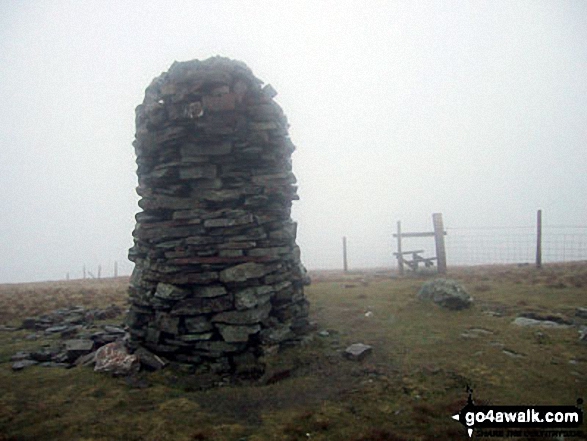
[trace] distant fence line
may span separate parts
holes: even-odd
[[[544,263],[587,261],[587,225],[545,225],[542,221],[542,210],[538,210],[535,226],[461,226],[457,227],[445,226],[443,236],[434,228],[436,232],[400,233],[400,221],[395,234],[389,233],[389,266],[398,268],[401,274],[407,262],[412,270],[436,265],[443,260],[438,250],[439,243],[445,247],[446,267],[459,266],[501,264],[530,264],[539,267]],[[352,247],[348,250],[346,236],[343,240],[343,255],[341,260],[345,272],[349,270],[349,261],[354,261]],[[401,240],[396,240],[400,236],[407,241],[403,246]],[[440,266],[438,272],[443,272]]]
[[[107,274],[103,274],[103,268],[101,264],[98,264],[95,272],[91,270],[84,264],[81,271],[81,279],[94,279],[111,278],[115,278],[119,276],[119,272],[118,261],[114,261],[113,267],[112,269],[112,273]],[[66,280],[70,280],[71,276],[70,272],[67,272],[65,278]]]
[[[465,265],[511,263],[536,263],[537,237],[536,226],[531,227],[474,227],[446,228],[448,235],[446,236],[447,258],[450,265]],[[542,225],[541,244],[541,259],[543,263],[565,262],[587,260],[587,226]]]

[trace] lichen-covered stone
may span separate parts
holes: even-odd
[[[445,308],[453,310],[458,310],[467,308],[471,306],[472,300],[471,296],[467,293],[462,285],[453,280],[441,278],[426,282],[421,288],[417,296],[420,300],[427,301],[431,301]]]

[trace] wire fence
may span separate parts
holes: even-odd
[[[538,240],[536,226],[530,227],[482,227],[460,228],[446,228],[447,234],[445,240],[449,265],[467,265],[513,263],[523,264],[536,262],[537,245]],[[548,226],[542,225],[541,243],[542,263],[565,262],[587,260],[587,227],[579,226]]]

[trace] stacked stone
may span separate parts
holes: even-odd
[[[144,101],[136,110],[136,138],[134,144],[137,158],[141,212],[137,214],[134,242],[128,256],[135,264],[129,290],[131,307],[127,318],[132,346],[141,346],[173,360],[199,366],[200,370],[231,371],[282,345],[299,341],[307,329],[308,304],[302,286],[309,283],[300,259],[300,251],[296,243],[296,224],[291,219],[291,203],[298,198],[290,156],[295,149],[288,135],[288,124],[282,109],[272,98],[277,94],[270,85],[264,86],[244,63],[218,57],[202,61],[176,62],[147,88]]]

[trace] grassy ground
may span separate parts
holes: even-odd
[[[34,367],[12,373],[9,357],[19,350],[32,349],[52,343],[51,339],[27,341],[28,331],[0,331],[0,441],[13,440],[239,440],[243,441],[346,440],[354,441],[468,439],[463,426],[449,418],[466,403],[466,385],[472,386],[476,403],[509,404],[574,404],[579,397],[587,398],[587,345],[578,341],[577,328],[561,329],[520,328],[510,323],[521,312],[555,315],[573,320],[576,307],[587,307],[587,263],[548,266],[540,270],[529,267],[477,267],[452,270],[450,276],[462,282],[475,299],[473,308],[462,311],[449,311],[415,300],[416,291],[432,274],[390,278],[388,273],[361,273],[344,275],[334,272],[314,273],[314,282],[306,291],[311,304],[311,317],[328,336],[316,335],[305,345],[282,352],[278,359],[268,360],[273,372],[292,370],[289,377],[269,385],[251,384],[200,391],[191,378],[168,369],[152,374],[145,374],[132,382],[93,373],[90,368],[61,369]],[[0,285],[0,324],[15,325],[23,318],[66,306],[104,307],[113,303],[124,307],[126,280],[122,279],[12,285]],[[360,362],[346,360],[341,355],[345,347],[357,341],[374,346],[372,354]]]

